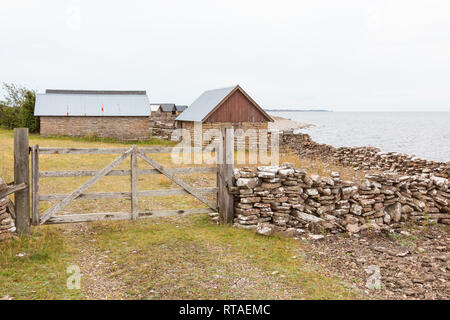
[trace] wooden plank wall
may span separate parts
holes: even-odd
[[[238,90],[233,94],[204,122],[229,122],[233,123],[246,122],[267,122],[268,120],[261,111],[257,109],[247,97]]]

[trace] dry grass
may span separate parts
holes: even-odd
[[[87,155],[77,154],[47,155],[41,154],[40,159],[40,171],[98,170],[106,166],[119,155]],[[99,139],[89,139],[60,137],[44,138],[37,135],[30,135],[30,145],[38,144],[42,147],[104,148],[121,147],[135,143],[103,141],[96,141]],[[129,199],[101,199],[99,200],[85,200],[75,201],[68,205],[60,214],[69,213],[98,212],[110,212],[129,211],[131,205]],[[143,197],[139,199],[140,210],[179,209],[184,209],[206,207],[192,196],[175,195],[177,196]],[[59,177],[57,178],[40,178],[40,194],[59,194],[70,193],[92,177]],[[0,129],[0,175],[8,182],[13,180],[13,131]],[[117,192],[130,191],[130,176],[112,176],[103,178],[86,191],[87,193],[96,192]],[[140,191],[149,190],[180,188],[164,175],[139,176],[138,184]],[[215,187],[215,173],[202,173],[198,174],[182,175],[183,179],[195,187]],[[172,163],[170,154],[156,154],[151,157],[166,167],[200,166],[198,165],[177,165]],[[162,140],[151,139],[149,146],[158,145],[172,145],[175,143]],[[50,207],[53,202],[41,202],[39,208],[40,214]],[[127,159],[115,169],[129,169],[131,160]],[[152,168],[140,158],[138,163],[139,169]],[[147,146],[144,142],[140,142],[139,146]]]
[[[283,161],[289,162],[293,163],[295,167],[304,169],[310,174],[316,174],[322,176],[329,176],[331,172],[339,172],[342,179],[345,180],[356,181],[364,178],[366,172],[362,170],[356,170],[350,167],[346,167],[341,165],[337,163],[332,159],[324,160],[318,157],[313,159],[305,158],[300,158],[292,152],[282,156]]]

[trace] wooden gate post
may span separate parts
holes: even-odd
[[[26,188],[15,193],[15,202],[16,224],[17,232],[21,235],[30,233],[30,209],[29,174],[29,147],[28,128],[14,128],[14,180],[15,186],[25,182]]]
[[[135,221],[137,220],[139,215],[138,202],[138,174],[137,151],[137,147],[134,145],[132,146],[133,150],[131,154],[131,161],[130,159],[131,165],[131,220]]]
[[[232,223],[234,216],[234,196],[229,191],[227,187],[233,185],[233,174],[234,152],[234,132],[232,127],[230,128],[221,128],[221,132],[219,148],[217,155],[218,164],[217,165],[217,189],[218,191],[217,200],[219,215],[219,221],[222,223]]]
[[[39,145],[34,145],[31,150],[32,180],[32,208],[31,213],[32,219],[32,225],[36,226],[39,225]]]

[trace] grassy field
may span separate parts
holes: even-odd
[[[193,215],[182,217],[147,219],[138,221],[102,222],[67,225],[33,227],[33,235],[0,243],[0,298],[6,296],[16,299],[103,299],[107,298],[164,299],[190,298],[197,299],[272,299],[342,299],[359,297],[359,293],[349,285],[333,277],[323,276],[319,266],[312,264],[304,258],[301,241],[276,237],[262,237],[250,232],[229,227],[212,225],[206,215]],[[101,169],[112,161],[118,155],[40,155],[40,171],[79,170],[92,170]],[[127,211],[131,208],[129,199],[76,200],[59,214],[90,212]],[[140,210],[179,209],[202,208],[206,206],[191,196],[141,197],[139,203]],[[37,135],[30,135],[30,145],[38,144],[42,147],[115,147],[131,144],[94,139],[52,138],[42,138]],[[13,180],[13,131],[0,129],[0,175],[8,182]],[[74,178],[41,178],[40,194],[71,192],[90,177]],[[129,191],[130,177],[104,177],[86,192]],[[166,189],[178,187],[162,175],[139,176],[139,190]],[[195,187],[215,186],[215,173],[204,173],[181,177]],[[66,288],[67,268],[70,264],[81,268],[81,290],[70,290]],[[179,167],[171,163],[170,154],[159,154],[151,156],[166,167]],[[174,145],[170,142],[152,139],[139,145]],[[40,213],[49,207],[52,203],[40,203]],[[126,161],[117,168],[128,169],[130,161]],[[139,161],[139,168],[151,168],[143,162]],[[296,160],[287,156],[285,160]]]

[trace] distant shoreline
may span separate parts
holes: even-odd
[[[265,111],[270,112],[334,112],[330,110],[320,109],[313,109],[309,110],[299,109],[264,109]]]
[[[275,122],[269,122],[269,130],[278,130],[285,131],[302,129],[307,128],[313,126],[312,124],[309,124],[296,121],[287,118],[271,115]]]

